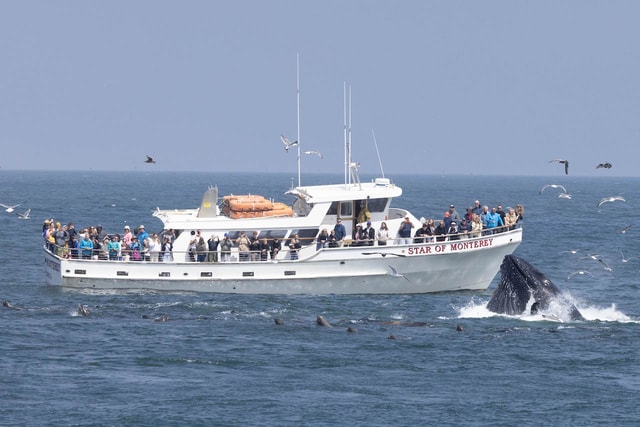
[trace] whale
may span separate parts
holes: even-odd
[[[487,309],[498,314],[519,315],[525,313],[528,303],[533,299],[531,314],[545,311],[554,300],[562,300],[563,296],[562,291],[549,279],[541,272],[522,258],[512,255],[506,255],[500,267],[501,279],[494,291],[490,300],[487,304]],[[584,320],[583,316],[575,306],[567,301],[562,301],[566,303],[571,320]]]

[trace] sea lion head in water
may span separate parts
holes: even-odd
[[[332,326],[323,316],[319,315],[318,314],[316,321],[316,322],[319,326],[328,327],[332,327]]]

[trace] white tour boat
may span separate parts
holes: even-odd
[[[134,260],[123,254],[114,261],[95,255],[86,260],[57,254],[55,248],[44,245],[46,279],[49,284],[72,288],[111,289],[133,289],[254,294],[400,294],[487,289],[497,273],[504,256],[513,253],[522,240],[522,227],[474,237],[466,233],[455,241],[450,236],[444,241],[432,241],[424,243],[402,242],[395,237],[401,223],[407,217],[418,229],[420,221],[409,211],[391,206],[392,200],[402,195],[402,189],[386,178],[377,178],[371,182],[328,185],[298,186],[286,192],[295,199],[291,206],[272,202],[258,196],[225,196],[219,200],[217,187],[211,187],[205,192],[200,208],[177,210],[157,210],[152,214],[163,222],[165,230],[172,230],[173,246],[171,260]],[[244,230],[250,239],[255,231],[259,239],[270,243],[275,237],[280,239],[283,248],[273,256],[244,254],[234,245],[228,258],[223,261],[219,246],[216,263],[208,257],[204,262],[198,262],[196,256],[189,252],[190,243],[198,229],[206,240],[214,234],[222,241],[226,233],[234,243]],[[358,245],[347,237],[340,247],[317,247],[317,237],[323,229],[332,230],[340,217],[348,237],[365,213],[376,231],[385,221],[392,237],[385,246],[376,241]],[[294,234],[298,234],[301,244],[296,257],[287,245]]]

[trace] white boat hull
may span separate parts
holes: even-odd
[[[313,246],[300,251],[300,259],[295,261],[235,262],[222,263],[178,262],[165,263],[158,262],[85,260],[61,258],[45,249],[45,269],[47,284],[71,288],[204,292],[244,294],[411,294],[466,290],[483,290],[488,288],[498,271],[504,256],[513,253],[522,240],[522,229],[472,239],[421,244],[378,246],[363,246],[321,250],[316,252]]]

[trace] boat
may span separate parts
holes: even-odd
[[[120,258],[112,261],[95,255],[88,259],[71,258],[48,243],[43,246],[47,284],[71,288],[206,292],[250,294],[415,294],[450,291],[487,289],[497,273],[504,256],[513,253],[522,240],[522,227],[474,237],[468,234],[447,237],[446,241],[401,242],[394,238],[385,246],[373,241],[360,245],[348,238],[339,247],[318,247],[318,236],[323,229],[332,230],[340,217],[349,237],[357,225],[366,226],[366,222],[357,220],[367,218],[376,231],[384,221],[393,234],[407,218],[416,226],[421,221],[407,210],[391,206],[394,199],[401,197],[403,191],[388,178],[377,178],[370,181],[293,187],[285,192],[294,200],[285,212],[279,203],[255,196],[224,196],[219,202],[217,186],[210,186],[205,192],[199,207],[188,209],[158,209],[151,215],[161,221],[166,234],[170,231],[173,241],[172,260],[168,262]],[[228,260],[222,261],[221,253],[217,253],[218,262],[198,262],[189,251],[190,242],[197,231],[207,238],[214,234],[222,240],[225,233],[234,243],[244,230],[249,236],[255,232],[260,240],[270,242],[277,237],[283,243],[278,254],[243,258],[237,247],[233,247]],[[227,208],[230,200],[241,200],[244,216],[233,216]],[[302,246],[297,251],[290,249],[287,244],[294,234],[298,235]],[[272,209],[282,211],[282,215],[262,215]]]
[[[496,275],[504,256],[512,254],[522,241],[522,228],[492,230],[491,234],[448,236],[442,241],[414,241],[413,236],[420,221],[410,211],[392,205],[394,200],[402,196],[404,190],[383,175],[368,182],[361,182],[358,173],[359,164],[352,161],[345,113],[345,155],[343,183],[303,186],[300,177],[300,137],[293,144],[282,136],[286,151],[297,147],[298,183],[283,192],[291,201],[286,203],[251,194],[219,196],[215,184],[206,189],[199,207],[183,209],[158,209],[151,214],[163,223],[162,238],[173,242],[170,257],[165,254],[156,261],[145,256],[138,260],[126,255],[110,260],[95,254],[83,259],[72,256],[49,242],[43,244],[46,280],[48,284],[67,288],[204,292],[248,294],[420,294],[437,292],[487,289]],[[275,240],[281,241],[281,251],[252,251],[234,245],[230,252],[223,254],[219,246],[214,257],[201,257],[189,250],[193,239],[198,233],[207,239],[214,234],[221,241],[227,238],[236,243],[246,233],[268,245]],[[346,238],[337,244],[326,244],[318,239],[323,230],[332,231],[340,218],[348,237],[358,226],[365,227],[369,221],[376,231],[385,222],[392,236],[385,246],[373,238],[361,241]],[[396,239],[395,234],[404,220],[415,225],[410,239]],[[289,248],[289,241],[300,243]]]

